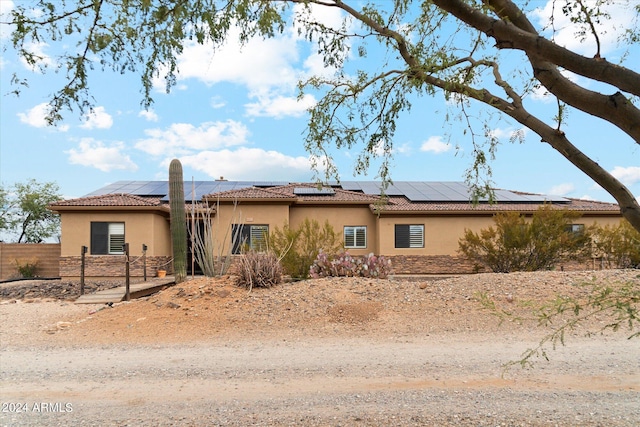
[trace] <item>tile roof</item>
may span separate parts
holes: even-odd
[[[214,200],[218,198],[226,200],[244,200],[257,199],[262,200],[269,199],[278,200],[278,199],[296,202],[331,202],[374,203],[380,198],[358,192],[343,190],[338,188],[326,187],[331,189],[333,193],[319,194],[297,194],[296,189],[305,188],[314,189],[319,187],[317,185],[305,183],[299,183],[266,188],[249,187],[241,189],[225,191],[209,194],[204,196],[210,200]]]
[[[475,205],[469,202],[465,203],[415,202],[411,202],[406,197],[389,197],[387,204],[381,205],[371,205],[371,209],[377,212],[383,213],[418,212],[463,212],[467,213],[476,212],[493,212],[500,211],[535,212],[541,205],[541,203],[481,203]],[[585,212],[606,212],[619,213],[620,209],[618,204],[577,199],[567,199],[569,203],[551,204],[552,207],[559,209],[568,209]]]
[[[547,202],[560,209],[564,208],[584,212],[600,212],[621,213],[617,204],[578,199],[560,198],[548,198],[542,195],[504,190],[496,190],[500,201],[492,204],[484,202],[475,205],[466,200],[461,183],[436,183],[400,182],[388,193],[388,198],[384,204],[378,196],[379,187],[370,181],[335,183],[319,188],[317,183],[296,183],[244,181],[197,182],[196,188],[210,190],[203,197],[211,202],[217,199],[245,201],[278,201],[296,204],[368,204],[372,211],[384,214],[444,212],[455,213],[491,213],[502,211],[534,212],[542,203]],[[144,207],[168,210],[169,206],[166,194],[166,181],[121,181],[99,190],[85,197],[57,202],[51,205],[52,210],[88,207]],[[436,194],[436,190],[446,194],[445,201]],[[186,206],[189,210],[191,205],[190,201],[186,199]],[[422,188],[419,184],[425,184]]]
[[[107,195],[92,196],[73,199],[63,200],[49,205],[52,207],[70,207],[74,206],[81,207],[132,207],[136,206],[157,207],[162,205],[161,197],[145,197],[128,194],[105,194]]]
[[[228,200],[265,199],[292,199],[293,195],[279,190],[280,187],[265,188],[247,187],[248,188],[237,189],[218,192],[205,195],[204,198],[211,200],[219,199]]]
[[[379,197],[352,191],[344,190],[339,188],[327,187],[333,189],[333,194],[296,194],[295,190],[299,188],[318,188],[318,186],[314,184],[304,183],[300,183],[277,187],[282,191],[287,192],[300,201],[305,202],[325,202],[329,201],[334,202],[351,202],[370,203],[378,201]]]

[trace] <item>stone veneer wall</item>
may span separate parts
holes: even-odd
[[[453,274],[466,274],[479,272],[473,263],[464,258],[447,255],[417,255],[413,256],[405,255],[397,255],[393,256],[386,256],[386,258],[391,260],[393,274]]]
[[[100,256],[93,255],[85,257],[85,278],[99,277],[100,278],[108,278],[125,277],[126,272],[125,255],[108,255]],[[66,279],[76,279],[80,277],[81,273],[81,256],[60,257],[60,276]],[[147,277],[153,277],[157,275],[157,270],[162,269],[166,270],[169,276],[172,272],[171,256],[146,256],[146,265]],[[130,257],[130,277],[144,277],[144,265],[142,257]]]
[[[420,274],[469,274],[476,273],[491,272],[489,269],[478,266],[465,258],[445,255],[437,256],[409,256],[400,255],[386,257],[392,261],[393,274],[403,275]],[[599,259],[587,259],[579,261],[566,261],[559,264],[555,267],[555,270],[568,271],[582,271],[608,269],[617,267],[608,265]]]
[[[447,255],[431,256],[413,256],[398,255],[394,256],[386,256],[392,263],[393,274],[401,275],[456,274],[469,274],[487,272],[491,271],[476,266],[465,258]],[[125,277],[125,256],[110,255],[106,256],[86,256],[85,277],[112,278]],[[60,276],[66,279],[79,279],[81,256],[60,257]],[[159,256],[157,257],[147,257],[147,277],[155,277],[158,269],[166,269],[168,276],[172,274],[171,256]],[[571,271],[596,270],[607,268],[598,260],[590,260],[584,261],[576,261],[566,262],[557,266],[557,270]],[[131,257],[130,272],[131,277],[143,277],[144,272],[142,258]],[[233,255],[228,273],[232,275],[237,272],[239,256]]]

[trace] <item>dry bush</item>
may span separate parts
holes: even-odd
[[[282,279],[282,267],[276,256],[271,252],[259,252],[251,251],[241,255],[238,264],[236,285],[249,289],[256,287],[269,287],[281,283]]]

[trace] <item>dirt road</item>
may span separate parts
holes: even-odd
[[[577,334],[569,339],[568,346],[550,350],[551,361],[537,360],[533,370],[514,367],[505,372],[503,366],[537,343],[545,330],[511,325],[497,327],[492,317],[467,309],[462,312],[447,310],[447,320],[461,325],[466,315],[467,327],[455,332],[450,326],[427,329],[423,322],[435,324],[440,312],[435,302],[450,299],[443,290],[434,299],[431,291],[423,301],[435,315],[418,310],[410,302],[419,300],[420,285],[403,295],[403,304],[380,303],[386,308],[366,322],[338,323],[343,317],[327,316],[327,308],[316,312],[307,306],[302,312],[307,328],[301,331],[294,311],[278,292],[225,294],[233,315],[220,309],[203,323],[196,306],[167,309],[167,294],[87,315],[89,309],[58,302],[0,304],[3,326],[0,353],[1,425],[18,426],[373,426],[640,426],[640,340],[627,340],[626,332],[590,338]],[[340,283],[341,302],[350,301],[345,292],[358,292],[372,304],[377,302],[373,288],[363,293],[361,284]],[[190,288],[168,290],[176,306],[194,298]],[[190,319],[163,336],[152,323]],[[258,323],[269,318],[249,332],[237,309]],[[322,294],[303,294],[323,306]],[[274,308],[273,296],[277,295],[285,315]],[[63,328],[54,333],[50,325],[63,320]],[[333,295],[327,283],[322,288],[326,298]],[[396,327],[389,326],[390,319],[403,319]],[[391,285],[380,286],[390,292],[397,292]],[[177,340],[180,331],[190,339]],[[364,307],[356,299],[350,306]],[[221,317],[229,319],[223,329]],[[155,339],[150,339],[148,332],[155,331]],[[213,323],[217,331],[206,331]],[[263,319],[255,313],[265,311]],[[103,336],[117,336],[110,341]]]
[[[554,353],[551,363],[539,363],[533,371],[514,368],[504,373],[502,365],[520,354],[527,344],[518,342],[511,337],[497,341],[492,337],[449,336],[376,342],[365,339],[334,340],[217,342],[188,346],[118,347],[2,352],[2,425],[129,425],[133,426],[176,425],[476,425],[571,425],[634,426],[640,421],[640,374],[638,358],[640,345],[620,339],[578,340]],[[23,413],[6,412],[5,403],[20,403]],[[50,406],[43,411],[43,402]]]

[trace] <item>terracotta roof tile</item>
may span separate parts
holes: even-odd
[[[359,192],[348,191],[336,188],[332,188],[333,194],[320,195],[316,194],[295,194],[295,188],[317,188],[317,185],[305,183],[303,184],[293,184],[268,188],[250,187],[242,189],[225,191],[206,195],[205,197],[211,199],[221,198],[226,200],[231,199],[243,200],[252,199],[287,199],[305,202],[355,202],[372,203],[378,200],[378,197],[364,194]]]
[[[334,193],[322,195],[316,194],[295,194],[295,188],[318,188],[316,184],[302,183],[298,184],[291,184],[286,186],[278,187],[281,191],[285,191],[298,199],[298,200],[307,202],[312,201],[350,202],[359,202],[370,203],[378,201],[380,197],[365,194],[358,192],[345,190],[331,187]]]
[[[390,197],[386,205],[371,205],[371,209],[384,213],[393,212],[488,212],[505,211],[534,212],[542,205],[538,203],[500,203],[490,204],[484,203],[475,205],[471,203],[419,202],[420,203],[411,202],[404,197]],[[568,209],[586,212],[592,211],[605,212],[620,212],[618,204],[577,199],[568,199],[570,203],[552,204],[553,207],[560,209]]]
[[[282,187],[265,188],[253,187],[249,187],[240,189],[224,191],[205,195],[204,197],[208,199],[216,199],[218,198],[227,200],[230,199],[237,200],[252,199],[289,199],[293,197],[293,195],[277,190]]]
[[[130,206],[161,206],[161,197],[145,197],[127,194],[105,194],[107,195],[92,196],[65,200],[54,203],[49,206],[54,207],[63,207],[72,206],[85,207],[93,206],[97,207],[102,206],[108,207],[111,206],[116,207],[121,206],[125,207]]]

